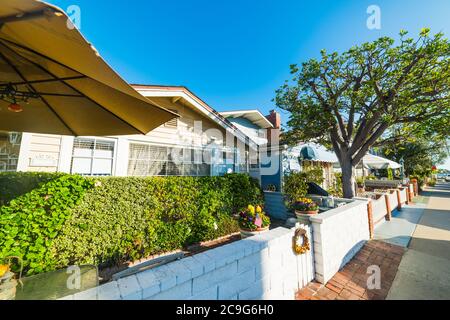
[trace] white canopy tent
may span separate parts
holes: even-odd
[[[402,166],[398,163],[394,161],[378,156],[370,154],[367,154],[363,159],[360,164],[359,166],[363,166],[366,169],[400,169]]]
[[[394,161],[378,156],[370,154],[367,154],[356,167],[356,175],[359,177],[363,177],[367,175],[369,170],[390,169],[401,169],[402,165]],[[341,172],[340,165],[337,161],[334,165],[335,171]]]

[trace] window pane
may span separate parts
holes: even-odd
[[[111,175],[112,173],[112,160],[110,159],[94,159],[93,162],[92,174],[95,175]]]
[[[22,140],[22,134],[14,132],[0,132],[0,171],[17,171],[17,163],[19,158],[20,148],[20,144]]]
[[[17,171],[17,166],[20,150],[20,146],[21,142],[22,134],[13,132],[0,132],[0,171]]]
[[[183,169],[183,175],[186,176],[196,176],[198,175],[197,172],[198,165],[194,164],[184,164]]]
[[[130,144],[130,158],[133,159],[149,159],[150,157],[150,153],[149,146],[140,144]]]
[[[168,158],[167,152],[167,148],[165,147],[154,146],[150,146],[150,159],[157,160],[167,160]]]
[[[194,161],[194,150],[189,148],[185,148],[183,152],[183,162],[186,163],[190,163]]]
[[[148,175],[149,169],[149,162],[146,160],[130,160],[129,162],[128,171],[128,175],[131,176],[144,176]]]
[[[210,170],[211,166],[208,164],[199,164],[198,167],[198,175],[201,176],[210,176]]]
[[[167,162],[157,161],[150,161],[149,164],[149,169],[147,175],[152,176],[165,176],[166,174]]]
[[[73,151],[72,168],[71,172],[86,175],[112,175],[112,171],[115,145],[114,141],[101,140],[85,138],[75,138]]]
[[[87,139],[75,138],[74,142],[74,146],[73,155],[77,157],[92,157],[92,153],[94,148],[94,140],[92,139]]]
[[[167,175],[170,176],[181,176],[183,171],[183,165],[179,163],[169,162],[167,164]]]
[[[91,159],[87,158],[73,158],[72,163],[72,173],[76,174],[89,175],[91,174]]]
[[[105,141],[97,140],[96,143],[94,153],[94,157],[109,158],[113,158],[114,146],[114,142],[110,141]]]
[[[183,154],[183,149],[179,148],[168,148],[168,160],[176,163],[181,164],[182,163],[184,159]]]

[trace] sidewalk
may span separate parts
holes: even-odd
[[[422,217],[426,207],[426,203],[417,203],[418,199],[423,200],[420,202],[426,202],[426,198],[418,197],[414,200],[414,204],[403,206],[401,211],[395,210],[392,214],[392,220],[384,222],[380,225],[375,227],[374,234],[374,239],[381,240],[385,242],[401,246],[407,248],[411,241],[417,226]]]
[[[403,206],[402,211],[395,211],[391,220],[376,227],[374,236],[374,240],[368,242],[360,252],[324,286],[314,281],[297,293],[296,300],[356,300],[405,299],[450,299],[450,184],[440,184],[434,188],[430,188],[414,199],[414,204]],[[368,265],[378,265],[381,269],[381,290],[367,290],[367,269]]]
[[[399,267],[399,269],[388,295],[386,299],[450,299],[450,184],[439,184],[434,188],[429,188],[421,195],[429,198],[429,202],[420,219],[410,239],[407,252],[404,255]]]

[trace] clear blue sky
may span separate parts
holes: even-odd
[[[274,108],[273,102],[274,92],[289,76],[289,64],[301,62],[316,56],[323,48],[329,51],[343,51],[355,44],[385,36],[396,37],[400,29],[405,29],[416,35],[422,27],[430,27],[433,32],[441,31],[450,36],[450,0],[444,0],[295,0],[289,1],[247,0],[207,0],[171,1],[137,0],[133,1],[117,0],[48,0],[65,10],[70,5],[78,5],[81,10],[81,32],[99,51],[106,61],[130,83],[173,85],[185,85],[218,111],[257,108],[265,113]],[[381,30],[370,30],[366,27],[367,7],[374,4],[381,8]]]

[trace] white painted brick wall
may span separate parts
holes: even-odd
[[[361,248],[369,238],[369,231],[367,211],[367,201],[359,200],[355,200],[345,206],[331,210],[316,216],[311,217],[312,227],[313,225],[315,256],[315,277],[318,282],[325,283],[333,277]]]
[[[395,192],[391,194],[390,193],[388,194],[390,203],[391,211],[395,211],[393,210],[397,209],[398,205],[397,193]]]
[[[232,300],[263,299],[294,299],[296,291],[314,279],[313,250],[299,257],[293,253],[292,244],[295,229],[277,228],[266,233],[252,237],[223,246],[124,278],[78,294],[66,297],[63,299],[87,299],[180,300],[215,300],[219,299]],[[309,238],[313,239],[309,226],[302,226],[307,229]]]
[[[407,199],[407,190],[405,187],[404,189],[400,191],[400,197],[402,204],[405,203],[406,203]]]
[[[373,219],[375,223],[379,221],[380,219],[384,218],[387,214],[387,210],[385,197],[383,194],[383,196],[378,199],[379,200],[374,200],[372,201],[372,205]]]

